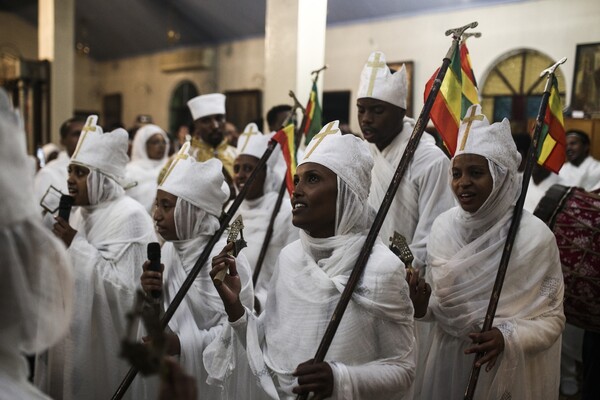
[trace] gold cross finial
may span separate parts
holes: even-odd
[[[259,134],[258,133],[258,132],[253,130],[254,126],[255,125],[251,125],[248,131],[243,132],[241,136],[244,136],[246,139],[240,151],[240,153],[244,152],[244,151],[248,144],[250,140],[251,136]]]
[[[372,95],[373,90],[376,77],[377,73],[377,69],[381,68],[386,67],[385,63],[380,61],[380,54],[382,53],[377,52],[375,55],[374,61],[373,62],[369,61],[367,62],[367,66],[372,68],[371,73],[369,84],[367,92],[366,97],[371,97]]]
[[[331,128],[335,122],[336,121],[333,121],[328,124],[323,132],[321,132],[314,136],[312,140],[318,139],[318,141],[314,144],[310,150],[304,157],[306,160],[319,145],[327,135],[334,134],[338,131],[337,129],[333,130]]]
[[[467,125],[461,144],[459,151],[465,150],[464,149],[471,127],[472,123],[477,120],[481,121],[484,119],[484,115],[480,114],[479,115],[475,115],[475,113],[476,107],[473,107],[469,116],[465,117],[462,122],[467,122]]]
[[[81,132],[83,135],[79,140],[71,158],[75,158],[78,153],[80,150],[81,146],[84,141],[86,137],[88,132],[93,131],[93,132],[97,131],[97,121],[98,117],[95,115],[90,115],[87,119],[85,124]]]
[[[186,141],[182,147],[170,164],[165,174],[159,184],[159,186],[164,184],[167,178],[180,160],[184,160],[189,158],[189,154],[187,153],[189,146],[190,148],[190,143]]]

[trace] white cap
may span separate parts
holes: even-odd
[[[249,123],[245,128],[243,132],[238,139],[237,146],[237,151],[238,155],[250,155],[260,159],[266,150],[270,139],[260,131],[255,123]]]
[[[125,167],[129,160],[127,153],[128,147],[128,134],[126,130],[118,128],[111,132],[103,133],[102,127],[96,125],[98,117],[92,114],[88,118],[79,138],[77,146],[71,158],[70,163],[97,170],[120,183],[125,175]]]
[[[357,98],[371,98],[384,101],[404,109],[407,109],[407,103],[408,83],[406,71],[404,64],[399,70],[392,74],[386,63],[385,55],[381,52],[373,52],[370,56],[361,73],[360,81]]]
[[[221,213],[223,205],[228,198],[230,193],[228,185],[224,182],[224,176],[222,171],[223,167],[222,163],[218,159],[213,158],[205,162],[197,162],[188,152],[191,143],[186,142],[179,151],[165,174],[161,183],[157,188],[181,198],[212,215],[219,217]]]
[[[339,121],[334,121],[325,125],[319,133],[315,135],[307,146],[303,159],[298,165],[311,162],[325,166],[343,180],[362,202],[367,200],[371,183],[371,172],[374,162],[366,142],[352,134],[342,135],[339,129]]]
[[[195,97],[187,102],[187,104],[191,112],[194,121],[203,117],[210,115],[225,114],[225,95],[218,93],[212,93]]]
[[[482,112],[480,105],[476,104],[469,108],[459,128],[457,150],[454,156],[455,157],[461,154],[476,154],[484,157],[503,167],[513,171],[517,170],[521,160],[521,156],[517,150],[516,145],[512,137],[509,121],[505,118],[502,122],[490,124],[486,117]]]

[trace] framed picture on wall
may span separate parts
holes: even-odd
[[[593,117],[600,117],[600,43],[594,43],[590,44],[583,44],[577,45],[576,51],[575,68],[573,80],[571,108],[574,110],[580,110]]]
[[[414,117],[413,112],[413,93],[414,71],[414,61],[399,61],[397,62],[391,62],[387,63],[388,67],[392,70],[399,71],[402,65],[404,64],[406,69],[408,82],[407,105],[406,116],[410,117]]]

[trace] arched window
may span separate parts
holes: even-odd
[[[510,52],[500,57],[487,74],[481,87],[481,100],[482,110],[489,120],[496,122],[506,117],[511,121],[511,127],[513,134],[528,132],[528,120],[534,119],[537,115],[546,81],[546,77],[540,77],[540,72],[557,62],[537,51],[529,49],[523,49]],[[564,105],[565,87],[565,79],[559,67],[556,71],[559,89]]]
[[[187,105],[187,101],[199,94],[195,85],[190,80],[185,80],[178,84],[172,94],[169,105],[169,131],[175,135],[180,125],[191,125],[192,121],[192,117]]]

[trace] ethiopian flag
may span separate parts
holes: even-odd
[[[471,105],[479,103],[478,96],[477,85],[471,65],[469,53],[465,43],[461,43],[459,52],[455,52],[452,59],[430,113],[430,117],[435,127],[442,137],[443,141],[451,156],[455,154],[457,143],[459,126],[467,111]],[[427,83],[424,94],[425,101],[427,99],[439,70],[439,67]]]
[[[557,79],[554,75],[548,102],[546,109],[542,128],[536,151],[536,156],[538,164],[551,171],[558,174],[558,173],[565,161],[566,157],[566,141],[562,107],[558,87]]]
[[[289,195],[291,196],[294,187],[293,178],[296,172],[297,161],[296,160],[296,153],[294,135],[295,130],[294,125],[291,123],[274,134],[272,138],[280,144],[283,156],[287,166],[286,175],[286,184]]]
[[[322,110],[318,100],[317,86],[316,81],[313,84],[308,102],[306,108],[306,113],[301,126],[302,133],[305,137],[305,145],[307,145],[311,140],[322,128]]]

